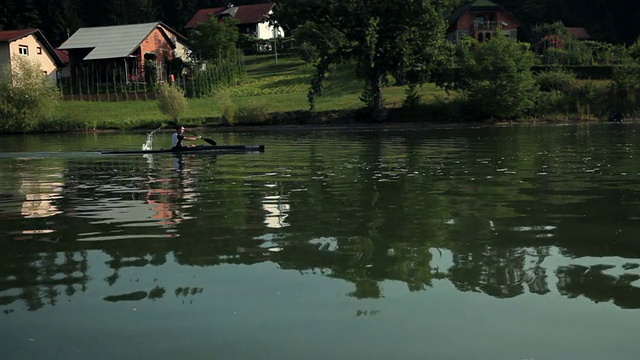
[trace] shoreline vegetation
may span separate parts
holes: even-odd
[[[218,90],[210,97],[188,99],[187,107],[178,121],[185,126],[213,128],[217,131],[246,131],[250,129],[274,127],[320,127],[333,126],[366,127],[479,125],[533,122],[556,123],[606,121],[611,107],[604,102],[610,92],[612,80],[597,80],[563,79],[564,74],[560,72],[550,79],[552,91],[542,92],[541,101],[536,105],[538,110],[512,120],[480,118],[475,110],[463,101],[459,91],[427,83],[412,90],[419,100],[408,107],[406,100],[408,93],[407,86],[393,85],[384,86],[382,91],[386,113],[384,122],[370,119],[370,112],[361,101],[362,81],[356,78],[353,66],[339,65],[332,69],[322,95],[315,100],[315,110],[310,110],[307,98],[314,67],[293,54],[282,54],[277,59],[272,55],[247,56],[245,60],[246,75],[238,82]],[[166,127],[169,120],[160,110],[154,95],[153,100],[98,101],[60,100],[49,119],[39,121],[34,128],[24,132],[54,132],[155,129],[161,126]],[[635,114],[629,113],[625,120],[629,120]]]

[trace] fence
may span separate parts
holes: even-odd
[[[128,74],[124,68],[117,67],[96,69],[90,68],[83,68],[78,71],[73,82],[71,77],[59,78],[58,85],[64,100],[91,101],[105,101],[156,100],[158,86],[168,82],[183,88],[187,97],[209,97],[218,89],[238,81],[246,74],[243,56],[230,61],[222,61],[215,63],[202,63],[192,67],[180,66],[164,66],[162,71],[152,71],[146,69],[146,76]]]

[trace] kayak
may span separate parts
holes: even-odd
[[[181,148],[180,150],[170,149],[133,150],[115,150],[101,151],[101,154],[142,154],[165,153],[183,153],[206,152],[264,152],[264,145],[217,145],[215,146],[203,145]]]

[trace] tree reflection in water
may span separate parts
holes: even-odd
[[[5,170],[0,205],[3,239],[0,244],[0,307],[9,315],[21,302],[30,311],[57,304],[63,296],[71,297],[94,286],[105,285],[104,301],[168,301],[167,291],[188,302],[203,293],[210,285],[185,283],[170,287],[159,278],[152,284],[132,281],[137,274],[151,274],[171,266],[213,268],[219,265],[272,263],[285,270],[343,280],[353,287],[345,294],[359,300],[384,298],[386,282],[402,282],[409,291],[431,291],[437,281],[449,282],[460,292],[475,292],[501,299],[537,295],[587,298],[595,302],[611,302],[622,308],[640,308],[638,260],[640,253],[634,231],[637,211],[635,183],[615,174],[637,172],[637,158],[618,156],[631,145],[596,153],[575,148],[583,139],[580,134],[550,136],[552,144],[520,137],[481,137],[477,128],[472,136],[430,139],[429,134],[417,136],[380,134],[370,135],[344,135],[339,147],[323,140],[311,141],[300,150],[299,138],[276,150],[271,158],[222,157],[152,158],[101,159],[74,159],[53,167],[41,166],[59,175],[48,187],[36,186],[26,168]],[[42,203],[49,216],[33,217],[44,212],[22,205],[26,201]],[[611,174],[594,175],[597,164],[612,164]],[[45,192],[51,196],[26,196],[27,189]],[[609,135],[601,144],[612,142],[618,134]],[[107,269],[92,276],[91,267]],[[101,259],[99,264],[91,263],[89,254]],[[30,179],[30,186],[20,186],[22,179]]]

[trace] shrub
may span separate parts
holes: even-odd
[[[151,60],[146,60],[144,64],[144,76],[146,84],[152,89],[155,89],[156,85],[157,85],[158,69],[155,62]]]
[[[56,87],[42,71],[38,62],[17,56],[11,59],[14,65],[12,69],[10,65],[5,66],[0,73],[0,131],[24,132],[37,129],[39,122],[50,117],[60,98],[60,94]]]
[[[249,102],[241,106],[236,110],[235,117],[238,122],[247,124],[252,123],[262,123],[267,121],[268,115],[266,104],[264,102],[256,100],[249,100]]]
[[[416,84],[411,84],[407,86],[404,92],[405,96],[402,107],[406,109],[416,109],[422,103],[422,99],[420,94],[418,93]]]
[[[463,75],[458,85],[480,118],[499,118],[503,119],[516,118],[523,115],[532,109],[539,92],[535,83],[531,70],[535,60],[533,53],[523,44],[514,41],[498,34],[489,41],[480,45],[471,58],[466,60],[461,69]]]
[[[633,63],[627,63],[614,68],[613,76],[609,91],[614,110],[628,112],[639,107],[640,105],[640,65]]]
[[[174,122],[178,121],[182,113],[187,109],[188,105],[187,99],[185,98],[183,89],[176,85],[162,84],[159,89],[157,98],[159,110],[165,115],[170,117]]]
[[[229,125],[233,125],[235,122],[235,115],[236,107],[227,93],[221,92],[216,97],[217,104],[223,118]]]
[[[561,68],[555,68],[550,70],[539,73],[535,75],[535,80],[541,91],[549,92],[554,91],[569,91],[575,84],[576,77],[575,74],[569,71],[566,71]]]

